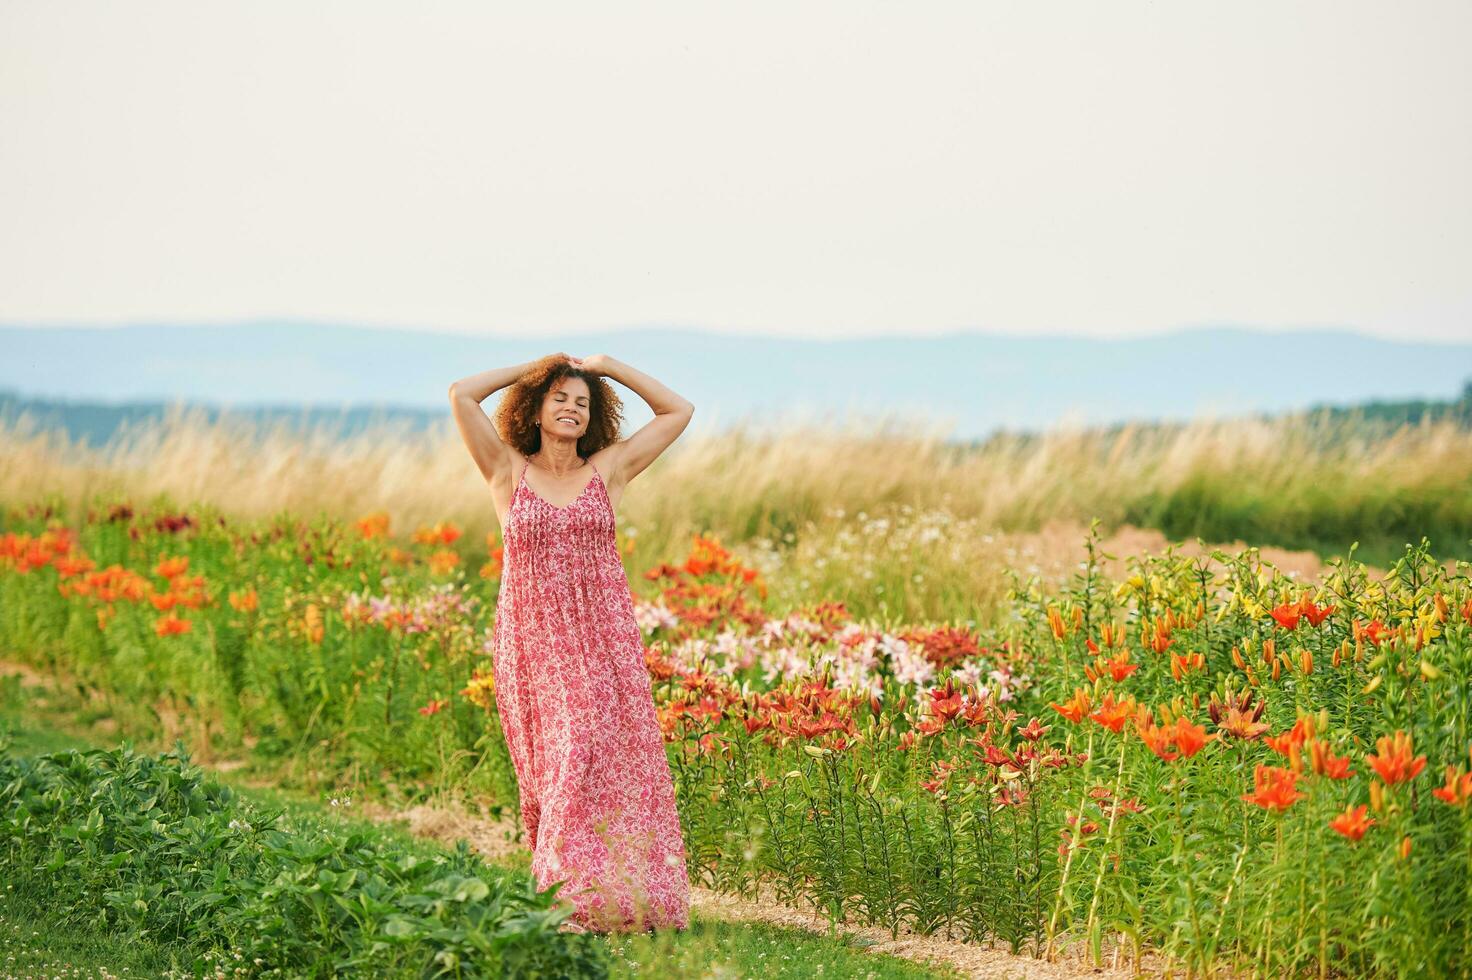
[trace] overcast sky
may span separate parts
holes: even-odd
[[[1472,3],[1446,2],[1013,2],[547,3],[19,3],[0,0],[0,322],[27,324],[198,323],[276,317],[512,334],[649,325],[810,336],[961,331],[1135,335],[1200,326],[1347,327],[1385,336],[1467,340],[1472,326]]]

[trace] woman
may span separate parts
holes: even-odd
[[[494,628],[495,699],[519,786],[521,815],[534,849],[532,869],[540,891],[559,880],[575,908],[566,927],[575,932],[687,926],[689,885],[674,788],[653,700],[626,572],[615,542],[615,509],[625,487],[685,430],[694,406],[653,378],[601,353],[580,360],[560,352],[530,363],[473,374],[449,386],[454,421],[489,488],[503,534],[503,567]],[[623,405],[604,377],[619,381],[642,396],[656,417],[626,440],[618,440]],[[509,385],[492,422],[479,406],[484,397]]]

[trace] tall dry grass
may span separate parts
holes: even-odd
[[[1305,416],[1270,420],[1203,420],[1180,426],[1134,425],[1111,430],[1060,429],[1040,435],[1000,435],[973,447],[947,442],[942,431],[905,423],[795,424],[770,437],[741,424],[715,435],[696,426],[629,486],[620,502],[619,529],[638,544],[626,563],[636,572],[684,554],[694,533],[711,534],[768,569],[777,588],[916,618],[956,613],[961,596],[986,606],[1001,590],[1000,567],[1015,558],[996,532],[1036,530],[1055,520],[1158,527],[1174,540],[1235,541],[1340,553],[1357,539],[1362,560],[1385,564],[1425,533],[1441,557],[1472,557],[1472,433],[1448,421],[1386,430],[1352,419]],[[460,525],[473,542],[498,529],[491,500],[448,415],[436,430],[416,433],[392,424],[344,440],[323,429],[302,434],[281,426],[259,428],[226,415],[212,424],[197,410],[175,408],[160,421],[133,428],[105,447],[83,447],[20,422],[0,427],[0,502],[13,506],[48,499],[75,514],[90,501],[166,502],[181,509],[202,503],[234,517],[354,518],[380,510],[389,512],[396,532],[448,519]]]

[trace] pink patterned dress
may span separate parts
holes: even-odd
[[[533,848],[532,870],[539,890],[564,880],[558,895],[573,904],[572,929],[604,931],[688,926],[689,882],[672,777],[656,713],[626,572],[616,545],[614,512],[601,474],[594,470],[580,495],[563,508],[545,501],[525,481],[525,466],[514,490],[503,530],[503,568],[494,623],[494,697],[518,781],[521,815]]]

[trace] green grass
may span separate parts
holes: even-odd
[[[650,935],[618,935],[606,937],[614,977],[762,977],[949,978],[959,975],[890,956],[863,952],[859,941],[762,924],[731,923],[694,914],[688,931]],[[46,977],[189,976],[188,957],[182,948],[55,921],[35,899],[6,891],[0,898],[0,977]],[[441,845],[417,838],[403,828],[360,820],[328,808],[303,793],[250,785],[217,776],[253,803],[284,809],[298,821],[346,824],[396,848],[422,854],[445,850]],[[66,719],[40,717],[13,702],[0,706],[0,732],[11,738],[11,749],[17,756],[114,746],[62,726]],[[524,861],[514,859],[487,865],[506,874],[525,875]]]
[[[186,973],[184,965],[190,960],[178,950],[137,936],[120,936],[73,926],[51,915],[43,904],[13,896],[8,889],[0,900],[0,977],[11,978],[47,977],[84,978],[133,977],[158,978]]]

